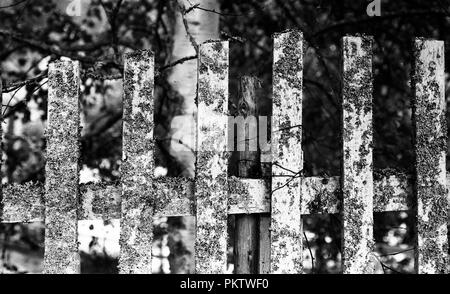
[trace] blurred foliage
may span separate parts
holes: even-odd
[[[239,77],[249,74],[257,76],[262,82],[263,88],[258,98],[260,114],[270,114],[272,77],[272,34],[288,29],[301,29],[305,36],[303,124],[305,165],[304,175],[339,175],[341,154],[340,141],[341,37],[348,34],[368,34],[374,36],[374,169],[390,167],[412,174],[413,164],[410,75],[412,58],[411,45],[415,37],[425,37],[445,40],[447,55],[449,48],[449,34],[450,4],[448,0],[434,0],[382,1],[381,17],[368,17],[365,10],[369,1],[305,0],[248,0],[236,1],[222,0],[221,29],[224,38],[232,40],[230,56],[230,100],[235,102]],[[173,1],[159,0],[117,1],[83,0],[83,17],[69,16],[64,12],[69,1],[27,0],[0,10],[0,67],[5,93],[3,99],[4,128],[3,149],[3,182],[45,181],[44,164],[45,137],[43,131],[46,120],[47,86],[45,77],[48,62],[64,56],[82,61],[82,93],[80,100],[83,112],[82,163],[85,168],[96,170],[100,181],[117,181],[120,176],[121,154],[121,89],[122,53],[131,50],[150,48],[155,52],[156,66],[161,69],[170,59],[174,12]],[[411,255],[402,252],[403,259],[397,260],[391,248],[402,250],[412,244],[414,233],[411,229],[411,217],[402,213],[376,215],[375,237],[384,263],[392,269],[384,268],[387,272],[411,272]],[[340,220],[335,216],[310,216],[305,218],[305,229],[312,234],[307,238],[315,260],[314,272],[339,272]],[[163,138],[172,117],[180,110],[180,97],[171,89],[166,80],[166,70],[156,80],[156,135]],[[177,159],[170,156],[163,141],[158,141],[155,160],[157,164],[168,169],[168,175],[178,175]],[[6,239],[21,233],[19,239],[31,234],[42,242],[41,238],[21,225],[1,226],[0,246],[5,249]],[[155,229],[156,239],[160,240],[171,230],[165,223]],[[12,86],[35,77],[35,81],[20,87]],[[34,245],[37,241],[21,240]],[[173,220],[171,226],[181,225]],[[3,1],[10,5],[16,1]],[[447,57],[446,68],[450,68]]]

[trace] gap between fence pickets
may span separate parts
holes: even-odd
[[[31,183],[6,185],[3,188],[4,209],[3,214],[3,222],[10,223],[44,221],[44,205],[43,201],[44,189],[43,184]],[[78,219],[85,220],[120,219],[120,202],[122,190],[121,185],[97,183],[80,184]],[[374,186],[374,212],[401,211],[411,210],[413,206],[413,181],[412,177],[389,170],[375,175]],[[155,216],[172,216],[195,215],[194,181],[187,178],[158,178],[152,183],[155,187],[154,192],[158,194],[154,199],[162,199],[155,204]],[[255,213],[270,213],[270,181],[262,179],[243,179],[235,177],[229,177],[229,183],[228,214]],[[308,177],[302,179],[302,204],[301,215],[318,214],[333,214],[340,213],[342,208],[340,181],[339,177],[324,178],[320,177]],[[449,190],[450,174],[447,174],[447,187]],[[447,198],[450,200],[450,193]]]

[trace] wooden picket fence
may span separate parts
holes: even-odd
[[[374,253],[373,212],[412,210],[416,216],[415,266],[418,273],[447,273],[448,243],[447,237],[448,201],[446,174],[446,134],[444,76],[444,45],[442,41],[415,39],[413,83],[414,95],[413,117],[415,133],[416,174],[412,176],[388,173],[374,179],[372,167],[372,39],[364,36],[348,36],[343,38],[343,63],[342,128],[343,168],[341,177],[303,177],[302,122],[303,37],[300,31],[289,31],[274,35],[272,136],[271,140],[272,176],[269,180],[228,177],[227,122],[229,49],[227,41],[207,42],[199,45],[198,78],[197,164],[195,179],[179,178],[154,178],[154,121],[154,55],[148,50],[125,55],[123,114],[123,159],[121,185],[93,184],[79,185],[79,82],[79,63],[75,61],[57,61],[49,65],[49,76],[46,179],[45,186],[31,183],[6,185],[2,188],[3,198],[2,222],[20,222],[45,221],[44,273],[77,273],[81,270],[77,241],[77,220],[86,220],[120,218],[121,225],[119,269],[121,273],[151,273],[152,218],[156,216],[196,215],[195,269],[197,273],[224,273],[227,266],[227,217],[231,214],[252,214],[271,213],[268,261],[260,269],[260,273],[302,273],[302,215],[312,214],[343,213],[342,267],[344,273],[372,273],[378,260]]]

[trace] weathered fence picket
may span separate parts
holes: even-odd
[[[44,273],[76,273],[80,272],[77,233],[77,212],[79,184],[79,113],[79,88],[80,80],[79,75],[80,67],[78,61],[58,61],[50,64],[49,69],[48,116],[46,161],[45,202],[45,240]]]
[[[229,153],[227,149],[228,101],[228,57],[229,51],[228,42],[208,42],[200,45],[198,65],[198,141],[195,192],[197,212],[197,230],[195,252],[196,273],[225,273],[227,266],[227,220],[228,198],[227,169]]]
[[[228,151],[228,42],[211,41],[200,45],[198,64],[197,159],[195,179],[177,178],[153,178],[154,165],[153,112],[154,60],[152,51],[142,51],[127,54],[124,59],[123,136],[123,158],[121,184],[78,184],[79,141],[79,62],[67,60],[50,63],[49,72],[46,183],[9,184],[1,187],[0,222],[46,221],[44,273],[78,273],[80,268],[77,244],[77,220],[121,218],[120,254],[119,267],[121,273],[151,273],[152,217],[157,216],[195,215],[197,219],[195,260],[197,273],[224,273],[227,268],[227,216],[231,214],[270,214],[270,218],[260,217],[260,228],[271,226],[271,234],[260,234],[259,247],[250,251],[260,260],[253,260],[252,270],[259,264],[259,273],[302,273],[302,215],[339,213],[343,214],[343,273],[372,273],[377,259],[373,246],[373,212],[408,210],[417,214],[416,269],[418,273],[446,273],[448,248],[447,230],[450,175],[445,174],[446,139],[444,72],[444,43],[440,41],[417,39],[415,43],[415,64],[412,83],[414,91],[413,116],[415,131],[416,177],[390,172],[372,174],[372,87],[371,40],[367,36],[345,37],[343,41],[343,140],[342,177],[303,177],[302,128],[302,84],[303,38],[301,32],[289,31],[274,36],[272,143],[272,176],[269,180],[227,177]]]
[[[343,37],[343,44],[343,132],[342,136],[343,146],[343,175],[342,179],[343,197],[343,237],[342,264],[344,273],[371,273],[373,261],[372,253],[374,249],[373,232],[373,186],[372,163],[372,40],[368,37]]]
[[[302,99],[303,37],[301,33],[296,30],[274,35],[273,83],[272,145],[272,149],[271,234],[271,273],[302,273],[302,229],[300,209],[301,202],[300,191],[301,175],[303,167],[302,136]]]
[[[153,153],[154,147],[153,130],[154,128],[153,115],[154,61],[153,53],[148,51],[139,51],[125,55],[124,74],[123,119],[123,159],[121,180],[122,184],[121,211],[121,225],[120,242],[121,252],[119,262],[120,273],[151,273],[151,263],[152,257],[151,252],[153,235],[152,224],[154,209],[153,203],[152,182],[154,167]]]
[[[447,132],[445,114],[446,110],[444,68],[444,42],[431,40],[416,39],[414,46],[415,59],[413,81],[414,95],[413,112],[415,129],[416,179],[417,215],[417,233],[415,266],[418,273],[443,273],[447,271],[448,257],[448,251],[447,228],[449,203],[447,198],[448,192],[446,188],[446,170]]]

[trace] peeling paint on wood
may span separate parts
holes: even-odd
[[[195,244],[195,255],[196,273],[203,274],[219,274],[225,272],[227,264],[227,200],[228,196],[227,171],[229,152],[227,152],[228,78],[228,62],[229,47],[228,42],[207,42],[199,46],[198,71],[198,138],[195,194],[197,207],[196,216],[197,233]]]
[[[349,36],[343,38],[343,148],[343,176],[342,180],[343,200],[343,257],[343,272],[347,274],[353,274],[372,273],[374,260],[373,251],[374,247],[373,230],[373,196],[372,149],[372,39],[366,36],[358,37]]]
[[[413,109],[413,122],[415,127],[416,183],[415,188],[417,199],[417,238],[416,243],[417,247],[415,265],[418,273],[434,274],[447,272],[448,256],[447,222],[449,205],[447,197],[446,182],[446,142],[447,138],[446,121],[446,110],[444,64],[444,41],[416,39],[414,46],[415,59],[412,86],[414,90]]]
[[[48,125],[46,131],[47,142],[46,153],[46,163],[45,170],[46,174],[45,191],[45,235],[44,272],[57,274],[70,273],[79,273],[80,267],[77,239],[77,209],[79,185],[79,133],[80,129],[79,120],[79,74],[80,66],[78,61],[64,61],[60,60],[49,64],[48,117]]]
[[[301,202],[300,187],[300,175],[303,169],[302,134],[302,87],[303,53],[303,37],[301,32],[293,31],[274,35],[273,94],[274,98],[273,105],[272,128],[272,174],[271,241],[271,273],[302,273],[302,237],[300,207]]]
[[[154,57],[152,52],[147,50],[130,53],[125,55],[124,76],[123,122],[123,143],[122,188],[121,211],[122,211],[120,241],[121,251],[119,261],[119,267],[120,273],[129,273],[138,274],[151,273],[151,269],[153,229],[152,225],[153,215],[153,209],[152,180],[154,168],[154,161],[153,154],[154,146],[153,131],[154,127],[153,114],[154,101],[153,97],[154,79]]]

